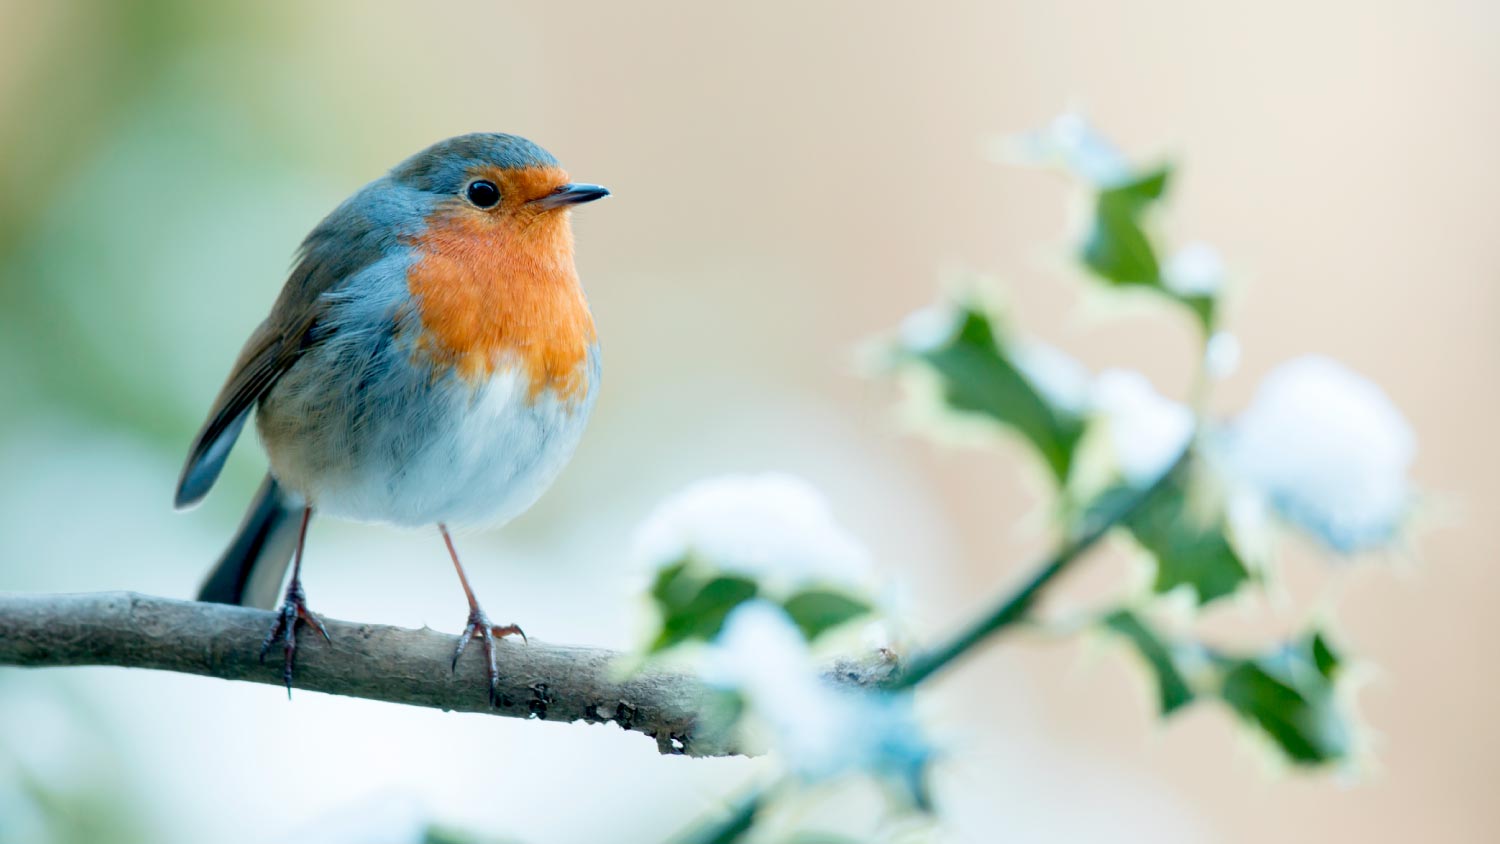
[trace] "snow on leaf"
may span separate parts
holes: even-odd
[[[1406,420],[1379,386],[1326,356],[1306,356],[1280,365],[1264,379],[1251,405],[1230,426],[1222,447],[1224,463],[1233,480],[1260,494],[1285,519],[1306,530],[1336,551],[1349,553],[1386,543],[1397,535],[1412,504],[1413,492],[1407,476],[1416,450],[1415,436]]]
[[[1016,343],[1011,352],[1014,364],[1039,393],[1056,407],[1076,415],[1087,414],[1092,402],[1093,376],[1085,366],[1055,346],[1035,341]]]
[[[1021,136],[1022,151],[1026,158],[1040,164],[1055,163],[1065,168],[1078,178],[1092,185],[1106,187],[1121,183],[1130,177],[1130,167],[1128,161],[1112,143],[1095,130],[1085,117],[1076,113],[1065,113],[1055,117],[1045,128]]]
[[[938,303],[914,311],[902,320],[898,332],[899,342],[910,352],[921,352],[940,347],[951,341],[962,325],[963,312],[949,303]]]
[[[810,639],[873,610],[869,597],[870,565],[868,553],[834,521],[828,502],[805,481],[786,475],[771,474],[755,476],[728,476],[695,483],[661,504],[637,534],[635,557],[643,565],[656,569],[649,596],[659,618],[658,631],[648,650],[653,654],[685,643],[709,641],[718,635],[731,611],[758,596],[784,603]]]
[[[864,584],[870,576],[871,562],[868,552],[836,522],[827,500],[817,489],[802,479],[785,474],[770,473],[758,475],[732,475],[703,480],[689,486],[660,504],[637,531],[634,558],[647,568],[657,568],[690,558],[715,572],[746,577],[774,589],[790,590],[800,585],[826,584],[855,587]]]
[[[1157,393],[1145,376],[1137,372],[1124,370],[1104,370],[1097,379],[1094,392],[1095,409],[1106,426],[1120,473],[1127,483],[1138,488],[1148,486],[1169,468],[1190,442],[1194,429],[1193,413],[1184,405],[1166,398]]]
[[[733,610],[702,664],[701,677],[714,688],[737,693],[745,701],[747,717],[764,726],[789,771],[809,782],[823,781],[861,771],[901,783],[916,806],[926,804],[925,772],[932,753],[912,712],[909,697],[838,689],[823,680],[796,623],[778,605],[755,599]]]
[[[1213,380],[1223,380],[1231,376],[1239,367],[1241,350],[1238,338],[1228,331],[1220,330],[1211,335],[1206,343],[1204,353],[1204,371]]]
[[[900,350],[907,360],[921,363],[937,376],[945,405],[950,410],[985,417],[1023,436],[1034,448],[1058,481],[1066,479],[1083,427],[1081,416],[1074,407],[1077,400],[1077,366],[1059,362],[1062,352],[1049,353],[1036,347],[1018,357],[990,317],[973,307],[964,307],[946,341],[933,345],[906,346]]]
[[[1167,289],[1181,296],[1208,296],[1217,295],[1223,287],[1225,276],[1225,269],[1222,258],[1216,249],[1207,243],[1193,242],[1184,246],[1169,259],[1163,271],[1163,282]]]

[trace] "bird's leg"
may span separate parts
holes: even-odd
[[[264,662],[267,654],[277,641],[282,642],[284,661],[283,678],[290,699],[292,689],[293,669],[296,647],[296,626],[300,623],[305,623],[317,630],[326,641],[331,641],[324,625],[307,607],[305,595],[300,579],[300,569],[307,532],[312,512],[312,507],[304,507],[294,557],[292,575],[276,620],[261,647],[260,660]]]
[[[440,523],[438,526],[449,552],[470,607],[467,623],[457,642],[451,666],[455,671],[458,660],[471,639],[479,638],[487,661],[490,701],[493,706],[496,700],[499,678],[494,645],[495,638],[514,634],[526,639],[524,632],[515,624],[500,626],[493,625],[479,604],[469,583],[446,525]]]

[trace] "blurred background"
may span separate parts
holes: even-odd
[[[1024,451],[934,447],[902,425],[891,385],[862,376],[856,351],[967,271],[996,276],[1018,326],[1099,366],[1140,367],[1167,395],[1184,395],[1194,366],[1194,327],[1177,311],[1101,305],[1066,270],[1071,194],[1055,175],[996,165],[995,140],[1077,107],[1137,158],[1175,157],[1183,166],[1165,225],[1175,240],[1208,239],[1226,255],[1238,286],[1228,322],[1244,344],[1243,366],[1215,397],[1220,411],[1242,406],[1267,368],[1305,351],[1332,354],[1384,385],[1418,430],[1425,503],[1408,555],[1337,565],[1292,546],[1275,592],[1217,611],[1224,636],[1262,637],[1321,613],[1334,618],[1344,646],[1368,660],[1358,703],[1371,732],[1370,760],[1354,773],[1310,777],[1281,769],[1212,706],[1159,725],[1140,666],[1092,641],[1012,638],[941,681],[925,704],[951,751],[938,785],[943,840],[1488,840],[1499,820],[1500,752],[1496,541],[1500,283],[1493,199],[1500,191],[1500,7],[1477,0],[1412,3],[800,3],[238,3],[0,1],[0,590],[128,589],[186,598],[232,531],[265,467],[250,436],[203,508],[174,514],[169,500],[184,449],[243,340],[269,309],[300,237],[342,198],[407,155],[447,135],[484,129],[525,134],[616,196],[575,214],[581,268],[605,345],[605,384],[593,423],[571,468],[534,510],[504,530],[460,539],[490,612],[550,641],[625,647],[638,642],[638,576],[628,564],[631,531],[656,501],[690,480],[726,471],[790,470],[814,481],[907,597],[911,636],[934,637],[1017,576],[1046,545],[1043,490]],[[763,761],[660,758],[649,741],[617,730],[457,715],[210,680],[112,669],[0,672],[0,841],[247,842],[364,822],[389,830],[428,816],[512,841],[659,840],[752,778]],[[436,535],[322,521],[313,527],[305,582],[314,608],[331,616],[458,631],[466,608]],[[1137,574],[1117,548],[1064,588],[1058,608],[1123,587]]]

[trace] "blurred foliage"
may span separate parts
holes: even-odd
[[[267,193],[289,184],[290,115],[259,107],[255,86],[275,84],[244,66],[248,43],[274,36],[277,17],[253,3],[202,4],[177,0],[133,0],[106,4],[55,4],[44,18],[66,37],[67,49],[41,50],[15,94],[0,103],[0,138],[7,152],[0,164],[0,359],[8,414],[0,411],[0,429],[26,419],[13,411],[39,402],[97,424],[127,430],[174,452],[190,434],[202,409],[184,396],[200,389],[201,368],[228,364],[200,357],[203,348],[223,345],[223,329],[205,321],[205,314],[225,313],[247,297],[262,299],[278,285],[300,222],[273,209]],[[282,229],[275,240],[244,237],[245,232]],[[273,263],[263,265],[268,249],[278,249]],[[222,96],[227,88],[242,92],[234,101]]]
[[[430,824],[424,830],[421,839],[413,844],[517,844],[516,839],[481,835],[469,830],[437,824]]]
[[[1335,681],[1338,677],[1340,660],[1319,631],[1266,654],[1246,657],[1217,656],[1215,662],[1222,675],[1218,695],[1243,718],[1261,728],[1294,763],[1314,765],[1345,758],[1351,750],[1351,729],[1336,699]]]
[[[1351,729],[1337,704],[1335,684],[1342,662],[1323,632],[1315,631],[1263,654],[1236,655],[1208,650],[1196,643],[1172,642],[1146,623],[1139,614],[1123,609],[1107,615],[1101,625],[1125,639],[1140,654],[1156,678],[1161,715],[1170,715],[1203,695],[1219,698],[1246,722],[1261,731],[1291,762],[1301,765],[1318,765],[1346,758],[1351,749]]]
[[[1202,482],[1205,472],[1199,464],[1192,471],[1176,474],[1169,486],[1157,494],[1127,520],[1126,525],[1133,537],[1155,559],[1156,571],[1153,586],[1156,593],[1163,594],[1183,586],[1191,587],[1199,603],[1207,603],[1233,594],[1250,579],[1250,571],[1228,538],[1225,515],[1216,507],[1195,506],[1195,481]],[[1116,489],[1102,494],[1101,499],[1129,494],[1128,490]]]
[[[0,841],[21,844],[93,844],[106,841],[119,844],[145,843],[155,840],[145,823],[125,803],[115,788],[97,783],[74,782],[64,783],[46,783],[22,770],[18,778],[17,797],[31,804],[31,815],[38,826],[11,830],[9,824],[25,819],[17,816],[0,820]]]
[[[0,439],[25,426],[49,425],[59,416],[160,448],[175,460],[201,418],[203,398],[233,359],[224,328],[251,313],[239,305],[274,293],[296,240],[306,228],[297,202],[314,205],[316,177],[297,173],[295,147],[313,137],[269,90],[280,84],[275,75],[248,63],[255,43],[285,38],[283,15],[256,3],[179,0],[124,0],[109,3],[57,2],[7,14],[11,38],[46,37],[45,47],[28,50],[0,100]],[[45,744],[34,730],[0,746],[0,843],[70,844],[173,841],[176,827],[149,812],[174,796],[137,793],[140,759],[114,752],[109,737],[91,730],[99,713],[72,713],[86,696],[69,696],[52,708],[73,736],[87,737],[90,749],[32,764],[19,753]],[[0,682],[0,710],[14,703],[17,685]],[[229,479],[248,487],[258,473]]]
[[[783,595],[773,586],[759,582],[752,575],[720,571],[708,561],[690,557],[663,565],[658,571],[649,593],[660,622],[659,630],[647,653],[658,653],[682,644],[710,642],[717,637],[730,613],[736,608],[758,597],[776,602],[811,642],[830,630],[871,612],[873,608],[863,597],[832,586],[798,587]]]
[[[650,650],[656,652],[690,641],[709,641],[717,636],[730,612],[739,605],[754,598],[759,590],[758,584],[751,578],[706,571],[691,560],[683,560],[659,570],[650,594],[661,617],[661,628]]]
[[[783,608],[808,641],[814,641],[824,633],[871,612],[872,608],[868,603],[847,593],[828,588],[810,588],[795,593],[782,604]]]
[[[1096,197],[1093,226],[1081,249],[1082,262],[1098,276],[1112,284],[1160,287],[1162,283],[1161,266],[1154,247],[1144,229],[1144,214],[1165,195],[1171,169],[1162,167],[1135,176],[1126,182],[1099,190]]]
[[[6,675],[0,674],[0,844],[92,844],[103,841],[131,844],[160,840],[148,807],[144,802],[132,770],[138,762],[120,743],[107,718],[86,699],[77,695],[66,680],[41,684],[6,683]]]
[[[1184,470],[1163,474],[1145,495],[1139,468],[1143,458],[1150,467],[1172,435],[1160,407],[1186,407],[1154,397],[1131,396],[1124,411],[1105,399],[1103,378],[1092,378],[1058,353],[1047,366],[1026,365],[1021,353],[1027,346],[999,330],[995,319],[973,304],[983,292],[963,292],[952,302],[928,308],[904,326],[893,354],[896,367],[917,370],[939,385],[938,398],[945,412],[987,419],[1018,434],[1056,482],[1065,506],[1059,507],[1059,534],[1071,537],[1110,513],[1153,563],[1150,593],[1099,614],[1099,626],[1131,644],[1154,676],[1160,713],[1166,716],[1205,696],[1218,699],[1265,736],[1294,764],[1316,765],[1347,760],[1353,745],[1351,724],[1334,691],[1340,659],[1321,632],[1262,654],[1232,655],[1190,638],[1170,641],[1150,625],[1144,612],[1154,598],[1186,588],[1200,607],[1237,595],[1259,577],[1238,546],[1228,518],[1225,470],[1207,451],[1220,422],[1199,416]],[[1219,278],[1173,279],[1165,269],[1150,217],[1166,198],[1173,167],[1135,168],[1078,118],[1067,118],[1039,136],[1042,158],[1063,164],[1091,193],[1094,211],[1076,253],[1090,276],[1111,287],[1145,287],[1191,310],[1209,341],[1218,313]],[[1095,430],[1113,430],[1113,448],[1091,448]],[[1154,443],[1119,443],[1119,430]],[[1128,421],[1114,417],[1125,411],[1138,414]],[[1199,382],[1206,387],[1213,379],[1206,372]]]
[[[1022,371],[994,320],[973,305],[959,304],[953,314],[938,316],[945,320],[951,317],[953,327],[943,339],[922,337],[896,350],[900,359],[921,362],[937,376],[947,406],[955,412],[980,415],[1016,432],[1032,446],[1060,485],[1067,480],[1084,427],[1083,420],[1072,410],[1049,400],[1041,388]]]
[[[898,365],[919,366],[936,378],[947,411],[987,419],[1020,435],[1061,486],[1067,487],[1088,427],[1109,422],[1057,398],[1058,389],[1046,387],[1019,362],[1015,348],[996,328],[996,321],[972,304],[955,303],[947,333],[904,337],[894,352]],[[1155,590],[1161,594],[1185,585],[1192,588],[1200,602],[1207,603],[1232,594],[1251,579],[1250,571],[1228,538],[1225,516],[1210,496],[1200,495],[1209,484],[1201,466],[1192,471],[1177,474],[1125,523],[1133,537],[1156,561]],[[1089,498],[1078,521],[1085,524],[1097,514],[1118,511],[1120,503],[1138,494],[1138,488],[1123,482]]]
[[[1122,609],[1109,614],[1102,622],[1105,627],[1129,641],[1155,674],[1158,690],[1159,709],[1162,715],[1169,715],[1192,701],[1195,695],[1183,673],[1179,670],[1170,645],[1164,641],[1133,612]]]
[[[1133,174],[1125,183],[1099,188],[1095,198],[1095,210],[1092,228],[1080,251],[1083,265],[1104,281],[1117,286],[1142,286],[1159,292],[1190,308],[1206,332],[1212,331],[1215,321],[1216,298],[1205,293],[1174,290],[1165,277],[1159,252],[1147,232],[1147,219],[1152,208],[1164,198],[1173,171],[1168,165]]]
[[[1183,288],[1166,274],[1163,264],[1162,253],[1150,233],[1150,219],[1154,210],[1165,198],[1173,173],[1170,164],[1147,168],[1130,168],[1116,152],[1110,155],[1119,161],[1102,175],[1097,173],[1088,174],[1085,180],[1094,192],[1091,228],[1079,248],[1081,264],[1101,281],[1116,287],[1141,287],[1155,291],[1185,306],[1194,314],[1206,334],[1215,329],[1217,305],[1216,291]],[[1100,138],[1093,143],[1108,144]]]

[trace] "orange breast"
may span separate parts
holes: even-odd
[[[421,257],[408,273],[408,287],[414,296],[423,331],[417,342],[417,352],[456,369],[464,379],[481,384],[499,367],[514,362],[525,371],[533,400],[544,390],[552,390],[564,401],[580,399],[588,391],[587,353],[596,339],[595,328],[574,266],[572,236],[566,213],[482,213],[458,203],[440,210],[429,220],[428,230],[412,242]]]

